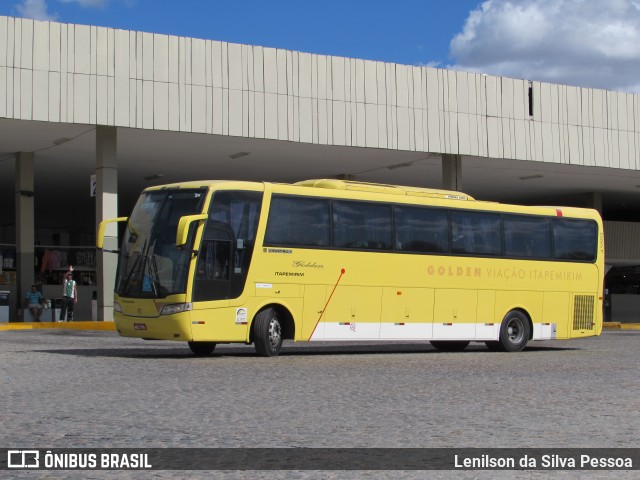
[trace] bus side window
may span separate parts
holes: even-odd
[[[553,223],[554,251],[554,258],[561,259],[584,261],[592,261],[596,258],[597,238],[597,225],[594,221],[578,219],[555,219]]]
[[[345,201],[333,201],[333,236],[334,246],[338,248],[375,250],[392,250],[392,233],[391,210],[389,205],[365,202]]]
[[[500,215],[493,213],[485,212],[461,211],[451,211],[452,231],[452,253],[483,255],[502,255],[502,238],[501,234],[502,228]]]
[[[274,245],[284,245],[312,247],[319,246],[330,246],[330,232],[329,201],[325,199],[309,198],[294,196],[274,196],[271,202],[265,237],[265,244]]]
[[[518,258],[549,258],[551,255],[551,234],[549,218],[523,215],[504,215],[505,255]]]
[[[400,251],[430,253],[449,253],[449,233],[448,214],[446,210],[437,208],[430,208],[407,206],[394,206],[395,226],[395,248]]]

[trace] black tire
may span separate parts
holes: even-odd
[[[258,355],[268,357],[276,356],[280,353],[283,341],[282,330],[282,326],[276,310],[272,308],[268,308],[258,313],[255,318],[253,324],[254,343],[256,351]]]
[[[195,355],[200,356],[206,356],[211,354],[215,348],[216,343],[212,342],[188,342],[188,346]]]
[[[435,348],[442,351],[450,351],[448,352],[457,351],[461,351],[465,349],[469,345],[470,341],[430,341],[431,345]]]
[[[498,345],[501,351],[514,352],[522,351],[525,347],[530,337],[531,331],[529,320],[525,314],[521,311],[513,310],[506,315],[501,325]]]

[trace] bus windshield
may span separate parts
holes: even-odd
[[[157,191],[143,192],[138,200],[130,217],[122,242],[115,291],[120,295],[137,298],[163,298],[172,294],[185,293],[193,241],[193,231],[190,232],[186,245],[181,249],[176,248],[176,233],[178,223],[181,217],[201,212],[206,194],[206,189],[169,189]]]

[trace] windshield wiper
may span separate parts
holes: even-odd
[[[136,268],[141,258],[145,256],[145,252],[147,244],[147,240],[146,239],[142,249],[142,253],[136,258],[132,267],[127,275],[124,280],[122,288],[122,292],[125,293],[127,292],[129,284],[133,276],[136,271]]]
[[[151,251],[149,271],[151,275],[151,282],[153,293],[155,298],[159,298],[158,291],[158,285],[160,285],[160,281],[158,271],[156,256]]]
[[[168,290],[162,283],[160,279],[157,260],[157,256],[155,253],[155,247],[157,243],[157,238],[150,246],[149,251],[147,255],[149,279],[151,284],[152,291],[155,298],[159,298],[164,297],[168,294]],[[160,258],[164,258],[161,254]]]

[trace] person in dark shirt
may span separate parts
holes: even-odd
[[[44,300],[41,293],[37,289],[37,285],[32,285],[31,289],[32,290],[25,295],[25,306],[31,313],[33,317],[34,321],[39,322],[43,311],[43,306],[42,304]]]

